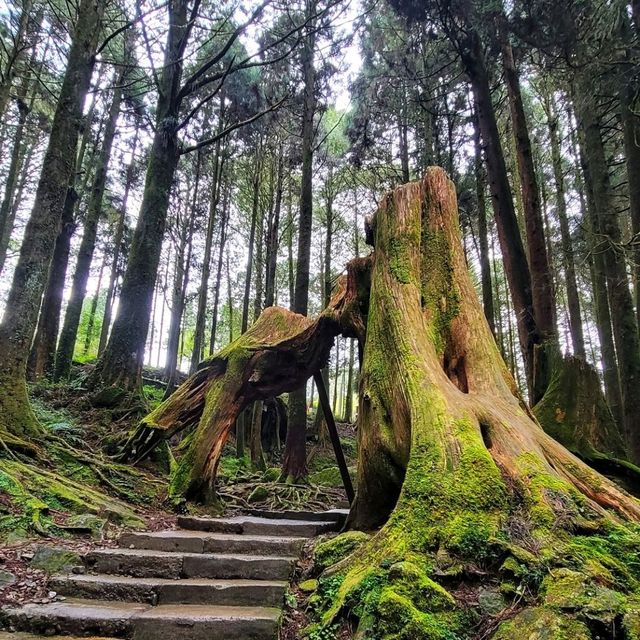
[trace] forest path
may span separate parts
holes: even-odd
[[[66,599],[46,604],[28,604],[22,607],[5,609],[2,613],[3,627],[25,633],[0,633],[0,639],[24,640],[38,637],[29,634],[72,636],[94,636],[94,640],[105,638],[132,638],[136,640],[276,640],[285,592],[306,539],[342,528],[348,511],[333,510],[320,513],[304,512],[255,512],[251,515],[226,518],[178,517],[178,529],[155,532],[134,532],[121,534],[118,547],[89,551],[77,573],[52,576],[49,587]]]

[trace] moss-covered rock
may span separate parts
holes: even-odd
[[[544,602],[546,606],[558,610],[573,612],[581,619],[594,620],[607,625],[612,625],[615,621],[625,610],[626,598],[621,594],[607,587],[597,584],[587,575],[564,568],[560,568],[551,573],[543,582],[541,590],[545,593]]]
[[[337,466],[331,466],[316,472],[309,476],[309,480],[311,484],[330,487],[339,488],[343,486],[342,478],[339,470]],[[355,479],[356,471],[355,467],[349,467],[349,473],[353,481]]]
[[[269,467],[263,474],[261,480],[264,482],[276,482],[279,478],[281,474],[280,468],[276,467]]]
[[[425,640],[453,640],[460,637],[465,622],[463,614],[455,612],[425,612],[418,609],[410,598],[397,592],[395,588],[390,586],[383,589],[378,602],[379,632],[383,640],[414,640],[418,638]]]
[[[57,573],[71,570],[74,567],[82,564],[80,556],[74,552],[67,549],[46,546],[42,545],[37,547],[33,558],[30,565],[33,568],[42,570],[49,574]]]
[[[591,635],[586,625],[569,615],[543,607],[525,609],[512,619],[501,624],[492,640],[513,640],[517,639],[536,640],[591,640]]]
[[[318,543],[314,550],[313,557],[316,570],[320,572],[337,563],[355,551],[361,545],[369,539],[369,535],[365,533],[357,531],[352,531],[341,534],[323,542]]]
[[[305,593],[313,593],[318,587],[318,581],[314,579],[310,579],[302,582],[298,585],[299,589]]]
[[[92,514],[78,514],[67,519],[63,529],[76,533],[89,533],[95,538],[101,538],[108,520]]]
[[[636,599],[628,603],[626,612],[623,618],[622,626],[626,634],[628,640],[640,640],[640,599]]]
[[[258,485],[252,491],[247,498],[248,502],[259,502],[265,500],[269,497],[269,492],[268,488],[263,485]]]

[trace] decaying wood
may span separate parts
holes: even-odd
[[[334,339],[339,334],[363,340],[367,300],[357,296],[366,292],[367,259],[360,259],[349,266],[348,275],[341,278],[329,306],[319,317],[312,319],[279,307],[267,308],[245,334],[199,366],[198,370],[179,387],[175,393],[144,419],[124,447],[121,458],[139,461],[147,457],[159,442],[187,429],[195,428],[189,446],[173,478],[171,488],[172,494],[206,502],[215,500],[214,482],[220,455],[238,416],[248,404],[288,392],[300,387],[327,362]]]

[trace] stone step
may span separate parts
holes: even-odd
[[[56,633],[63,635],[73,634],[85,636],[98,633],[120,638],[126,637],[140,640],[275,640],[281,613],[278,609],[259,607],[242,607],[199,605],[160,605],[155,607],[130,603],[110,603],[98,601],[69,600],[47,604],[29,604],[17,609],[4,609],[2,615],[5,626],[21,631],[28,631],[50,636]]]
[[[342,527],[346,521],[350,511],[349,509],[333,509],[322,512],[302,511],[271,511],[256,509],[248,509],[247,513],[252,516],[270,519],[283,520],[301,520],[313,522],[335,522],[337,526]]]
[[[312,521],[292,519],[278,519],[253,516],[238,516],[227,518],[213,518],[190,516],[178,516],[177,522],[179,527],[190,530],[235,534],[246,534],[266,536],[291,537],[312,537],[339,529],[337,520],[325,522],[321,521]]]
[[[14,632],[16,633],[0,631],[0,640],[42,640],[42,636],[29,633]],[[50,640],[113,640],[113,638],[107,638],[103,636],[83,636],[82,639],[78,636],[68,636],[70,635],[62,636],[56,635],[54,636],[46,636]]]
[[[143,549],[162,551],[176,551],[194,553],[243,553],[263,555],[298,556],[307,538],[246,535],[219,533],[209,533],[202,531],[176,530],[174,531],[146,532],[128,532],[121,535],[119,541],[120,546],[124,548]]]
[[[293,570],[297,558],[286,556],[265,556],[257,555],[169,552],[139,549],[100,549],[89,552],[85,557],[85,565],[90,572],[101,574],[118,574],[146,578],[165,578],[169,579],[190,578],[247,579],[254,580],[288,580]]]
[[[79,575],[71,574],[53,576],[49,582],[49,588],[61,595],[85,599],[117,600],[146,603],[154,605],[175,604],[198,604],[277,607],[282,606],[285,591],[288,583],[284,581],[250,580],[218,580],[202,578],[170,579],[106,575]]]

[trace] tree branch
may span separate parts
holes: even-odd
[[[273,112],[280,108],[284,103],[286,99],[286,95],[278,102],[246,119],[230,125],[212,137],[204,140],[194,145],[185,148],[180,151],[180,155],[184,155],[210,145],[214,143],[220,139],[225,137],[234,131],[250,124],[256,121],[269,113]]]

